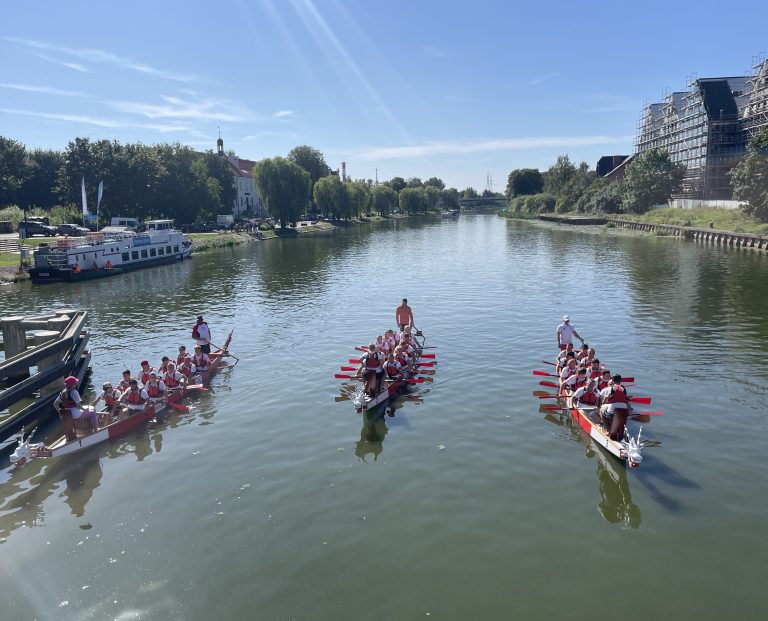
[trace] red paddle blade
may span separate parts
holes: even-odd
[[[186,412],[190,412],[190,408],[181,404],[173,403],[174,402],[170,402],[166,403],[166,405],[171,408]]]
[[[633,377],[626,377],[622,376],[622,384],[627,383],[631,383],[635,382],[635,378]]]
[[[641,404],[646,404],[646,405],[651,403],[651,397],[631,397],[630,400],[631,402]]]
[[[538,383],[543,386],[555,388],[559,388],[559,385],[553,382],[549,381],[542,381]]]
[[[436,354],[432,353],[422,353],[420,357],[426,359],[434,359],[436,358]]]
[[[542,395],[537,397],[540,399],[557,399],[561,397],[558,395]]]
[[[653,416],[664,415],[664,411],[657,411],[653,412],[641,412],[636,414],[636,415],[649,416]]]
[[[336,374],[333,376],[337,379],[356,379],[355,376],[347,374]]]
[[[409,383],[423,383],[425,379],[421,378],[416,378],[414,379],[407,379],[406,381]]]
[[[360,360],[358,359],[353,359],[352,358],[348,359],[348,361],[349,364],[360,364]]]
[[[543,371],[533,370],[532,373],[533,375],[537,376],[552,377],[556,377],[556,375]]]
[[[340,369],[342,371],[356,371],[357,367],[347,366],[341,366]]]
[[[420,362],[419,361],[418,366],[428,367],[431,367],[435,365],[435,362]]]
[[[555,406],[544,406],[544,410],[547,411],[568,411],[569,409],[570,408]]]
[[[369,351],[368,350],[367,348],[361,347],[355,347],[354,349],[358,351],[365,352]]]
[[[542,360],[542,363],[547,364],[553,366],[558,366],[554,363],[549,361]]]

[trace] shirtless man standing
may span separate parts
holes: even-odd
[[[413,326],[414,321],[413,316],[412,309],[408,306],[406,298],[403,298],[401,305],[396,308],[396,321],[402,333],[406,326]]]

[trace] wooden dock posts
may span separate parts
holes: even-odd
[[[83,329],[87,313],[83,311],[63,310],[52,314],[31,317],[11,316],[0,318],[5,358],[0,364],[0,442],[17,433],[26,425],[55,414],[52,404],[62,387],[62,379],[68,375],[74,375],[82,382],[88,368],[90,353],[86,348],[90,333]]]

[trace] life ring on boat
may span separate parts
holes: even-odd
[[[75,264],[72,268],[72,273],[74,274],[78,274],[82,271],[81,270],[78,264]]]
[[[108,270],[112,269],[112,265],[111,261],[107,260],[104,266],[104,268]]]

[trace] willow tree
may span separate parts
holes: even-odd
[[[348,213],[348,197],[344,185],[341,181],[338,176],[333,175],[322,178],[318,180],[313,189],[313,199],[320,213],[327,218],[333,215],[334,219],[347,217]]]
[[[285,158],[277,157],[261,160],[255,164],[253,170],[254,182],[270,216],[280,221],[282,228],[289,222],[296,222],[299,215],[303,213],[309,201],[311,184],[310,175],[301,167]]]

